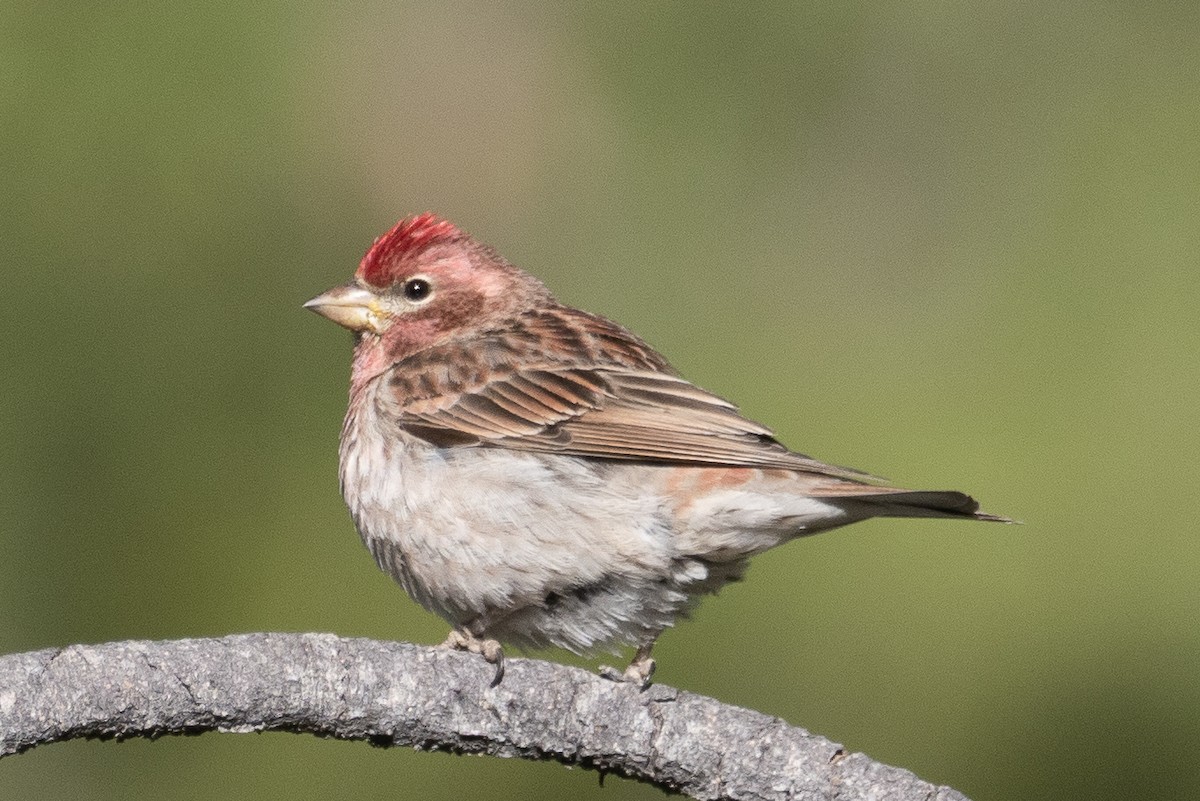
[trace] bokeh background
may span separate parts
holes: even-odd
[[[125,638],[174,638],[260,630],[317,631],[435,643],[446,630],[376,571],[336,492],[336,443],[348,377],[349,335],[299,308],[303,300],[348,277],[370,241],[405,213],[436,209],[547,281],[564,300],[619,319],[657,345],[693,380],[738,402],[798,450],[917,486],[966,489],[1023,527],[876,520],[757,557],[749,576],[660,641],[660,681],[778,716],[981,799],[1189,798],[1200,792],[1200,550],[1196,535],[1200,145],[1200,6],[1186,2],[734,3],[48,3],[0,3],[0,236],[4,282],[0,333],[0,653]],[[317,798],[392,795],[415,798],[657,798],[655,789],[560,766],[377,749],[288,734],[52,745],[0,763],[0,796],[15,798]]]

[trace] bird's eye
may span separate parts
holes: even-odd
[[[405,281],[402,288],[402,292],[405,298],[412,302],[419,302],[424,300],[429,297],[432,289],[430,282],[427,279],[414,277]]]

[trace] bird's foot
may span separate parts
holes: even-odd
[[[650,655],[652,645],[639,648],[634,658],[624,672],[609,666],[601,666],[600,671],[601,676],[612,681],[630,683],[643,690],[651,684],[651,679],[656,667],[656,662]]]
[[[455,650],[465,651],[480,655],[489,663],[495,666],[495,674],[489,686],[494,687],[500,684],[504,676],[505,670],[505,663],[502,645],[496,639],[480,639],[468,631],[460,629],[453,629],[440,647]]]

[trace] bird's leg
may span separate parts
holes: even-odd
[[[650,656],[654,643],[653,638],[651,641],[639,646],[631,663],[623,672],[608,666],[602,666],[599,671],[603,677],[613,681],[627,682],[638,686],[643,689],[649,686],[656,666],[655,660]]]
[[[440,647],[456,650],[460,650],[481,655],[489,663],[495,666],[495,674],[489,686],[494,687],[500,684],[504,676],[505,668],[503,648],[497,640],[493,639],[481,638],[472,633],[469,624],[451,631]]]

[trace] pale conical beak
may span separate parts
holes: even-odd
[[[303,304],[307,308],[352,331],[366,331],[381,332],[383,315],[377,296],[354,283],[333,288]]]

